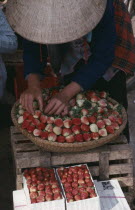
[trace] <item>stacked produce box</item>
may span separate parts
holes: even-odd
[[[82,164],[84,165],[79,165],[67,167],[61,167],[56,169],[38,167],[24,170],[23,175],[24,192],[26,196],[26,200],[27,202],[26,206],[30,209],[40,209],[63,210],[67,209],[68,210],[73,209],[87,210],[87,209],[91,210],[96,209],[94,210],[99,210],[99,197],[95,185],[88,168],[86,164]]]

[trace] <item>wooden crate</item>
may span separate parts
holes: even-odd
[[[82,163],[87,163],[90,169],[92,175],[94,179],[101,180],[114,179],[118,179],[122,188],[125,192],[125,195],[129,196],[130,200],[133,193],[133,177],[132,150],[127,142],[126,138],[122,135],[113,142],[98,148],[86,151],[87,152],[71,153],[52,153],[43,151],[23,135],[20,132],[17,128],[11,126],[11,141],[14,159],[15,164],[16,176],[16,188],[18,189],[22,188],[22,170],[26,168],[38,167],[39,166],[47,167],[51,166],[55,167],[63,165],[77,164]]]

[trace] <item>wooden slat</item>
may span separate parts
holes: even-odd
[[[100,180],[105,180],[109,179],[109,153],[111,152],[107,151],[104,151],[100,153],[99,158],[99,176]]]
[[[119,182],[121,187],[133,187],[133,177],[119,177],[115,178],[112,178],[113,180],[117,179]]]
[[[21,133],[17,127],[13,126],[10,127],[11,133],[11,135],[17,133]]]
[[[16,182],[16,190],[21,190],[23,187],[23,180],[22,175],[17,175]]]
[[[30,141],[27,137],[21,134],[15,134],[17,135],[12,135],[13,141],[15,142],[24,141],[22,140],[29,141]]]
[[[38,151],[39,149],[35,144],[29,143],[22,143],[15,145],[16,147],[16,151],[17,153],[23,151],[23,152],[34,151]]]
[[[130,177],[132,173],[133,175],[133,165],[131,164],[126,163],[124,164],[114,164],[109,166],[109,176],[113,175],[117,175],[130,174]],[[93,176],[99,177],[99,166],[90,166],[89,168],[92,175]]]
[[[109,152],[110,150],[109,160],[119,160],[132,158],[132,151],[129,145],[127,144],[124,145],[109,145],[95,149],[84,152],[78,153],[73,153],[75,154],[69,153],[52,153],[52,165],[62,165],[78,163],[95,162],[99,162],[99,157],[100,151],[106,151],[107,147]]]
[[[33,151],[35,152],[22,153],[22,156],[21,153],[16,154],[16,167],[19,168],[28,168],[35,167],[44,166],[48,167],[51,166],[51,153],[48,152],[36,151],[37,152]]]

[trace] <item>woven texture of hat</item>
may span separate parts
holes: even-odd
[[[6,14],[9,22],[14,30],[23,37],[27,39],[38,43],[49,44],[54,44],[68,42],[79,38],[91,31],[98,23],[101,19],[104,13],[106,6],[107,0],[9,0],[7,5],[7,9]]]

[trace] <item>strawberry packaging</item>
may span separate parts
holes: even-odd
[[[65,209],[65,203],[61,188],[59,184],[55,174],[55,170],[50,168],[37,167],[37,168],[28,169],[24,170],[23,174],[23,178],[24,190],[26,196],[27,204],[30,210],[31,209],[47,209],[58,210],[59,208],[63,210]]]
[[[99,197],[93,180],[87,165],[85,164],[81,164],[83,165],[78,165],[67,167],[61,167],[57,169],[56,170],[57,175],[62,187],[64,194],[64,195],[66,202],[66,209],[69,210],[79,210],[77,209],[84,210],[100,210],[100,206]]]

